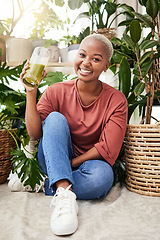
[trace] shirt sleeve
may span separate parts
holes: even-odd
[[[103,158],[112,166],[113,166],[119,154],[123,141],[126,130],[127,122],[127,101],[123,97],[123,101],[122,101],[118,103],[114,101],[113,102],[110,107],[114,110],[110,113],[110,114],[109,118],[107,118],[102,127],[102,131],[99,140],[99,142],[95,144],[95,146],[98,151]]]

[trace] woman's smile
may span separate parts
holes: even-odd
[[[79,69],[81,73],[81,74],[86,75],[91,74],[93,72],[91,70],[79,67]]]

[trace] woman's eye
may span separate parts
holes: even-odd
[[[81,53],[79,53],[80,57],[85,57],[85,54]]]
[[[94,61],[100,61],[100,59],[98,58],[93,58]]]

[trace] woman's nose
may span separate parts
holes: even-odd
[[[86,65],[90,65],[91,63],[90,59],[86,57],[83,61],[83,64]]]

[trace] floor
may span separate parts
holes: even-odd
[[[121,188],[118,184],[112,188],[107,197],[102,200],[82,201],[78,201],[79,209],[79,229],[72,235],[63,237],[55,236],[51,231],[49,225],[50,217],[52,213],[52,209],[50,208],[51,196],[45,196],[43,192],[39,193],[21,192],[11,192],[8,187],[7,183],[0,185],[0,240],[59,240],[63,239],[80,240],[160,240],[160,197],[153,197],[141,195],[127,190],[125,186]]]

